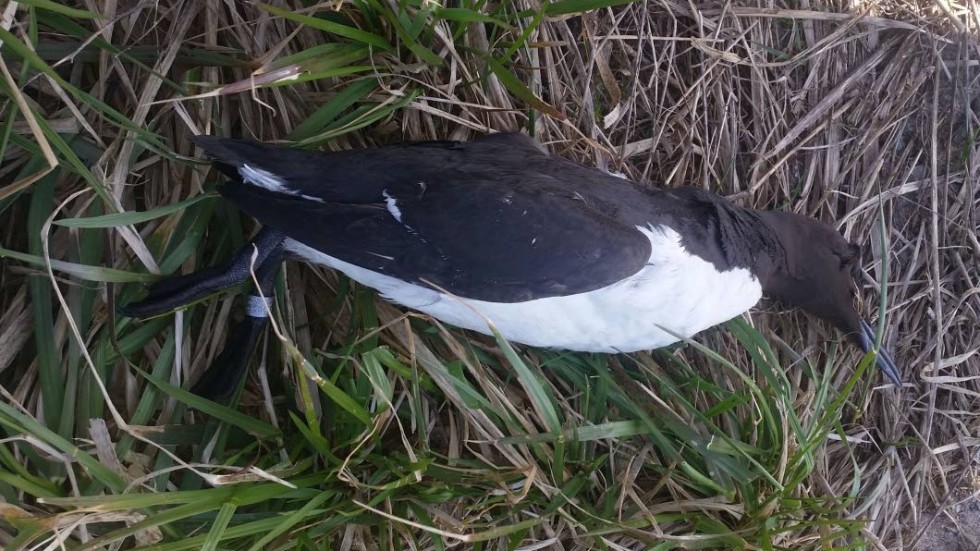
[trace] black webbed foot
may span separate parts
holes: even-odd
[[[204,268],[194,273],[166,278],[151,285],[148,295],[141,301],[120,308],[121,313],[128,317],[144,318],[179,308],[223,289],[242,283],[248,279],[252,268],[252,254],[256,254],[254,265],[257,269],[262,266],[273,252],[280,249],[285,237],[281,232],[265,227],[228,264]]]
[[[283,242],[286,235],[269,228],[265,228],[227,264],[205,268],[193,273],[164,279],[152,285],[146,298],[121,308],[121,312],[126,316],[142,318],[173,310],[249,279],[253,268],[261,292],[249,295],[246,317],[235,326],[223,350],[193,387],[192,392],[208,398],[223,398],[230,395],[243,375],[256,342],[268,323],[268,308],[271,304],[275,282],[284,254]]]
[[[119,308],[120,312],[127,317],[144,318],[174,310],[223,289],[243,282],[245,278],[239,278],[237,273],[232,274],[232,264],[222,264],[201,269],[193,273],[168,277],[152,284],[143,300]]]
[[[249,294],[245,318],[236,325],[221,352],[190,390],[194,393],[210,399],[226,398],[232,394],[245,372],[258,339],[269,323],[269,312],[272,306],[275,280],[279,272],[284,252],[282,246],[278,246],[255,272],[261,293]]]

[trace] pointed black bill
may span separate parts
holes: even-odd
[[[883,371],[885,375],[896,387],[901,388],[902,384],[901,374],[888,352],[883,348],[879,348],[876,352],[876,365]],[[876,337],[875,331],[863,318],[861,321],[861,334],[859,338],[860,346],[865,353],[873,351]]]

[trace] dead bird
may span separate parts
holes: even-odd
[[[194,391],[209,396],[228,395],[237,385],[267,318],[275,277],[286,254],[330,267],[377,291],[386,299],[459,327],[491,335],[490,321],[506,339],[529,345],[590,352],[626,352],[663,347],[746,312],[765,294],[828,321],[866,352],[873,350],[876,334],[854,307],[858,249],[827,224],[797,214],[745,209],[701,189],[645,189],[612,175],[551,155],[533,139],[519,134],[493,134],[467,142],[432,141],[322,154],[251,141],[202,136],[192,138],[230,180],[218,189],[227,200],[263,224],[263,229],[230,263],[156,282],[145,299],[122,309],[127,316],[146,317],[171,310],[248,279],[253,268],[261,293],[250,295],[245,318]],[[901,387],[901,375],[888,353],[879,349],[875,363],[892,383]]]

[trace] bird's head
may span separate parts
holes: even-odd
[[[861,317],[855,307],[857,292],[855,281],[859,274],[859,247],[846,241],[835,229],[824,223],[798,214],[772,211],[760,212],[762,218],[773,231],[783,251],[761,278],[764,292],[771,297],[802,309],[807,312],[830,322],[853,342],[866,352],[873,348],[875,335],[869,324]],[[894,384],[901,386],[900,374],[888,353],[883,349],[878,352],[877,365]]]

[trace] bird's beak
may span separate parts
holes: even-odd
[[[876,366],[881,369],[889,380],[898,387],[902,388],[902,381],[900,372],[889,354],[883,347],[876,351]],[[862,350],[867,353],[868,352],[874,351],[875,337],[875,330],[870,326],[868,322],[862,319],[860,323],[861,325],[861,333],[859,337],[859,343]]]

